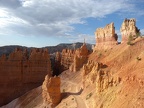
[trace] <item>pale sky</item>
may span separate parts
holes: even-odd
[[[0,46],[11,45],[19,45],[31,47],[40,47],[56,45],[60,43],[64,43],[83,42],[85,37],[87,43],[95,43],[95,38],[94,33],[97,27],[103,27],[107,24],[113,22],[115,26],[117,35],[121,35],[119,31],[122,23],[125,18],[136,18],[137,22],[137,26],[141,31],[144,35],[144,0],[0,0]]]

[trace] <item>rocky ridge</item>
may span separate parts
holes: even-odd
[[[75,49],[79,48],[84,44],[82,42],[78,42],[76,43],[65,43],[59,44],[55,46],[50,46],[42,47],[42,49],[48,49],[50,55],[51,54],[58,52],[62,52],[63,49],[74,49],[75,46]],[[0,46],[0,57],[2,54],[6,54],[6,56],[7,56],[17,48],[23,49],[21,50],[27,49],[28,53],[30,53],[31,49],[34,49],[34,47],[30,47],[15,45],[11,45],[9,46]],[[87,44],[89,43],[86,44],[88,49],[91,51],[92,51],[92,47],[91,49],[92,45],[93,44]]]

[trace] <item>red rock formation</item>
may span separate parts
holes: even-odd
[[[69,68],[70,70],[71,71],[75,72],[79,70],[87,60],[87,59],[89,52],[87,48],[85,43],[80,47],[82,48],[77,49],[75,52],[74,58],[73,62]]]
[[[75,51],[73,50],[68,49],[64,49],[62,52],[61,63],[62,67],[62,71],[69,69],[70,65],[73,63],[74,59]]]
[[[56,54],[56,58],[55,62],[56,61],[54,72],[55,72],[55,69],[60,70],[61,73],[63,71],[69,69],[72,71],[76,71],[81,68],[84,63],[86,62],[89,52],[85,43],[81,46],[81,47],[75,50],[76,51],[69,49],[63,49],[62,53],[61,54],[59,53]],[[61,59],[61,62],[60,64],[58,63]],[[61,56],[61,58],[59,57]]]
[[[38,86],[42,83],[45,76],[47,74],[51,75],[51,68],[49,55],[47,50],[45,49],[33,49],[31,52],[30,56],[28,58],[28,53],[26,50],[22,51],[22,50],[17,48],[14,52],[13,52],[7,57],[4,55],[3,54],[0,58],[0,87],[1,85],[0,94],[0,106],[5,104],[9,102],[15,98],[34,88]]]
[[[59,74],[63,71],[69,69],[72,71],[76,71],[80,68],[81,68],[84,62],[86,62],[88,54],[89,54],[89,52],[87,48],[85,42],[81,47],[75,50],[76,51],[69,49],[63,49],[63,50],[61,54],[57,52],[56,55],[54,67],[53,72],[55,75],[58,75],[59,72]]]
[[[89,52],[85,43],[78,49],[76,49],[75,55],[77,55],[79,57],[84,56],[82,57],[87,57],[89,53]]]
[[[139,31],[137,27],[136,26],[136,20],[132,18],[133,19],[125,19],[122,24],[120,29],[122,36],[122,42],[123,42],[127,41],[130,35],[134,37],[136,36]]]
[[[60,78],[61,77],[49,77],[48,74],[45,78],[45,79],[42,86],[42,91],[43,89],[42,94],[44,107],[50,107],[54,108],[61,100],[60,84],[61,83]]]
[[[96,89],[97,93],[101,92],[107,89],[108,87],[115,86],[120,83],[120,78],[115,76],[114,78],[112,74],[110,74],[112,73],[103,69],[107,67],[101,63],[90,61],[89,60],[87,64],[83,66],[83,74],[82,72],[83,80],[83,86],[84,88],[90,85],[91,84],[95,83],[96,85]]]
[[[117,38],[118,38],[116,34],[115,35],[115,30],[114,23],[111,23],[107,25],[103,28],[97,28],[95,33],[96,41],[96,48],[98,49],[102,49],[100,48],[105,49],[111,48],[117,44]]]

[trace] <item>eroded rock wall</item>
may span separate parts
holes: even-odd
[[[83,88],[85,88],[91,84],[96,84],[96,92],[99,93],[105,90],[109,87],[118,85],[120,83],[121,79],[117,76],[113,77],[112,72],[109,71],[105,69],[107,66],[101,63],[96,62],[92,61],[88,61],[88,63],[83,66],[83,70],[82,74],[83,78]]]
[[[0,106],[1,106],[20,96],[30,90],[42,84],[44,78],[48,73],[51,77],[51,65],[49,55],[47,49],[33,49],[30,54],[30,56],[27,51],[27,50],[22,51],[22,50],[18,48],[7,57],[5,56],[7,55],[2,55],[0,58],[0,87],[1,85],[0,94]]]
[[[137,27],[136,26],[136,20],[133,18],[129,19],[125,19],[122,24],[120,29],[122,37],[122,42],[123,42],[127,41],[130,35],[134,37],[137,37],[135,36],[139,34],[136,34],[140,32],[139,31]]]
[[[61,71],[63,71],[69,69],[70,65],[74,62],[74,59],[75,51],[70,49],[63,49],[61,59]]]
[[[75,72],[80,69],[87,60],[89,52],[85,43],[81,46],[81,47],[75,50],[65,49],[62,51],[61,58],[61,64],[60,68],[61,72],[65,70],[70,69],[70,71],[74,71]]]
[[[116,32],[115,34],[115,30],[114,23],[109,23],[111,24],[107,24],[104,28],[97,28],[95,33],[96,43],[96,48],[98,49],[102,49],[100,48],[104,49],[108,49],[111,48],[117,44],[117,37],[118,39]]]
[[[82,48],[77,49],[75,52],[75,53],[74,57],[73,62],[69,68],[71,72],[72,71],[75,72],[79,70],[83,65],[83,64],[87,62],[89,52],[87,48],[85,43],[80,47]]]

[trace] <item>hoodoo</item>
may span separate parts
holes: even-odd
[[[59,67],[57,65],[57,69],[60,68],[59,70],[62,72],[63,71],[69,69],[74,72],[80,69],[83,65],[83,63],[87,61],[87,58],[89,54],[89,51],[87,47],[85,41],[81,47],[76,49],[76,50],[67,49],[63,49],[61,55],[60,61],[62,61],[58,64],[60,64]],[[60,54],[59,55],[60,57]]]
[[[63,71],[69,69],[69,66],[73,63],[75,51],[70,49],[63,49],[62,52],[61,56],[62,54],[61,59],[61,63],[62,69],[61,70]]]
[[[61,80],[60,82],[60,77],[49,77],[47,74],[46,76],[42,86],[42,91],[43,89],[42,93],[43,101],[43,105],[44,107],[49,106],[50,108],[54,108],[61,100],[61,95],[60,86]]]
[[[116,33],[115,34],[115,30],[114,23],[109,23],[111,24],[107,24],[104,28],[97,28],[95,33],[96,43],[96,49],[110,49],[111,48],[117,44],[117,39],[118,37]]]
[[[135,36],[139,35],[138,32],[139,34],[139,30],[136,26],[136,20],[133,18],[129,19],[125,19],[122,24],[120,29],[122,37],[122,42],[126,42],[128,39],[130,35],[135,38],[137,37]]]
[[[75,72],[79,70],[87,60],[87,59],[89,52],[86,46],[85,41],[84,43],[80,48],[75,51],[74,59],[73,62],[69,68],[71,72],[72,71]]]

